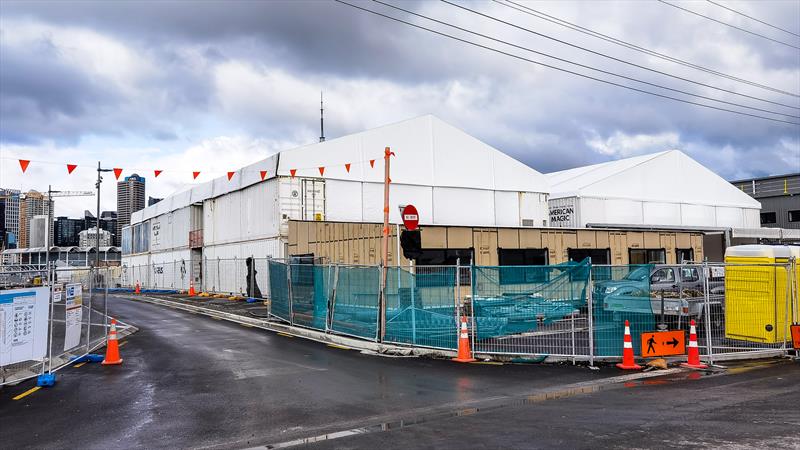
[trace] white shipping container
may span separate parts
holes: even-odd
[[[279,259],[285,257],[284,251],[286,244],[280,237],[245,243],[220,245],[205,247],[203,257],[203,286],[207,291],[242,294],[247,293],[247,272],[246,259],[250,256],[255,257],[255,267],[257,284],[263,295],[267,296],[269,288],[267,276],[266,257]]]
[[[230,193],[204,202],[203,233],[204,245],[212,245],[270,238],[276,237],[279,233],[279,218],[277,194],[278,180],[270,180],[249,187],[243,190]]]

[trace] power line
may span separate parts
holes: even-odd
[[[452,2],[448,0],[440,0],[441,2],[489,19],[550,40],[608,59],[638,68],[705,87],[740,96],[760,101],[793,109],[800,110],[798,107],[742,93],[697,81],[638,64],[565,41],[561,39],[512,23]]]
[[[378,0],[372,0],[375,2],[388,7],[449,27],[487,39],[562,62],[616,77],[683,94],[730,105],[762,112],[783,116],[800,119],[800,116],[796,116],[780,112],[758,108],[718,99],[654,83],[612,72],[551,55],[547,53],[541,52],[481,33],[477,32],[443,21],[421,14]]]
[[[636,45],[631,43],[581,26],[532,8],[528,6],[509,0],[505,0],[509,3],[527,11],[520,10],[498,0],[491,0],[501,5],[538,18],[594,37],[609,42],[665,60],[735,81],[778,93],[800,98],[799,94],[790,92],[741,78],[683,60]]]
[[[800,47],[794,45],[780,40],[774,39],[764,35],[746,29],[702,14],[684,7],[662,0],[656,0],[664,4],[684,11],[695,15],[718,23],[758,37],[793,48],[800,50]]]
[[[730,11],[742,16],[763,24],[772,28],[788,33],[797,37],[800,37],[800,34],[776,26],[736,10],[711,0],[706,0],[712,4]]]
[[[625,85],[611,81],[605,80],[588,75],[555,66],[484,45],[416,24],[372,10],[340,0],[333,0],[339,3],[375,15],[438,35],[470,45],[534,64],[595,81],[646,94],[711,109],[782,123],[798,126],[800,126],[800,123],[767,117],[705,104],[670,96]]]

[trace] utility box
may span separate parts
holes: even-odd
[[[728,338],[768,344],[782,342],[786,334],[787,314],[791,310],[789,286],[793,277],[785,267],[774,266],[773,264],[787,264],[791,256],[800,252],[787,246],[755,245],[742,245],[727,248],[725,254],[725,335]]]

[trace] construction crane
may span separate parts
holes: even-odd
[[[92,191],[49,191],[46,195],[49,199],[56,197],[68,197],[89,196],[93,196],[96,194]]]

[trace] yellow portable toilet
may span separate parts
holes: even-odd
[[[725,254],[726,269],[725,274],[725,337],[761,343],[774,343],[783,342],[785,334],[789,331],[786,327],[787,313],[790,307],[789,300],[788,278],[789,273],[785,267],[769,265],[787,263],[794,252],[787,246],[755,245],[741,245],[727,248]]]

